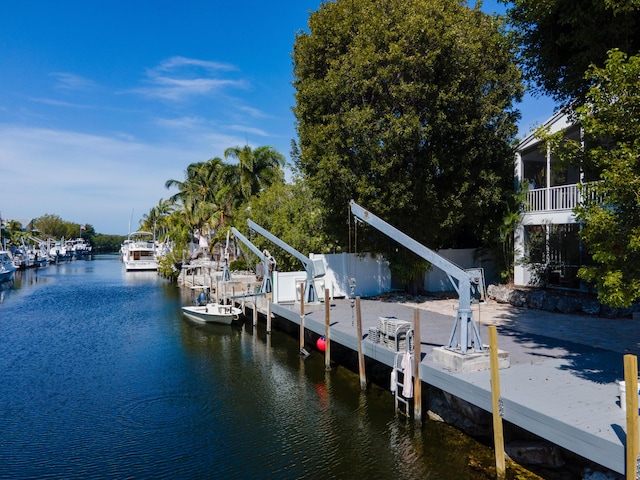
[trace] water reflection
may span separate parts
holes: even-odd
[[[4,435],[0,447],[0,478],[400,478],[487,478],[468,467],[469,452],[475,444],[444,425],[428,423],[422,431],[393,415],[393,396],[374,386],[366,393],[360,390],[358,375],[339,366],[326,371],[322,354],[314,351],[307,359],[300,356],[298,339],[276,331],[268,335],[263,324],[253,327],[251,319],[230,326],[194,323],[183,316],[180,307],[188,300],[189,292],[159,278],[154,272],[126,272],[116,258],[102,257],[90,262],[60,264],[22,277],[0,307],[0,428]],[[478,449],[480,458],[492,458],[490,449]]]

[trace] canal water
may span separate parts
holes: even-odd
[[[202,326],[183,318],[180,308],[189,294],[151,272],[126,272],[116,256],[104,255],[17,273],[13,285],[5,285],[0,292],[0,479],[52,478],[88,478],[345,479],[487,479],[479,465],[490,466],[495,462],[491,451],[443,424],[428,421],[421,429],[394,415],[392,394],[376,387],[361,394],[357,375],[340,367],[325,372],[323,356],[317,352],[303,360],[295,339],[279,331],[267,336],[262,324],[254,329],[249,321],[230,326]]]

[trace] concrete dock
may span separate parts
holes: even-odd
[[[629,319],[613,319],[574,314],[563,314],[515,307],[491,301],[473,305],[473,316],[478,325],[482,343],[488,344],[488,326],[495,325],[498,332],[498,348],[508,352],[510,366],[500,370],[502,416],[504,420],[567,450],[620,474],[625,474],[626,416],[619,403],[618,382],[624,378],[623,359],[624,354],[640,355],[640,321]],[[434,361],[433,350],[447,344],[455,321],[458,305],[457,299],[430,299],[419,302],[411,302],[401,295],[387,297],[361,299],[363,355],[390,367],[395,363],[395,352],[381,343],[373,343],[367,339],[369,328],[378,326],[380,317],[391,317],[412,322],[416,308],[420,313],[421,348],[422,358],[418,369],[421,381],[487,411],[491,411],[490,371],[460,372]],[[349,349],[357,352],[356,312],[348,298],[330,300],[330,339]],[[249,317],[255,300],[259,314],[267,315],[266,297],[247,297],[241,300],[242,291],[256,291],[240,282],[232,286],[225,286],[225,294],[235,294],[235,303],[246,306]],[[305,329],[320,335],[325,334],[325,308],[322,304],[305,306]],[[300,305],[296,303],[269,303],[272,315],[300,325]],[[205,277],[195,276],[185,283],[208,284]],[[307,345],[307,351],[316,345]]]
[[[617,382],[623,379],[623,354],[640,354],[640,322],[629,319],[610,319],[523,309],[491,302],[473,306],[474,317],[479,323],[482,342],[488,343],[487,326],[497,326],[499,348],[508,352],[511,367],[499,370],[504,420],[553,443],[618,473],[625,472],[625,414],[619,403]],[[420,303],[362,299],[361,306],[364,355],[389,366],[393,365],[395,353],[383,344],[367,341],[368,328],[377,326],[379,316],[390,316],[413,322],[414,309],[419,309],[422,359],[418,370],[421,381],[491,412],[490,371],[457,372],[433,361],[432,348],[448,344],[457,310],[457,300],[431,300]],[[330,340],[357,351],[355,312],[348,299],[333,299],[330,308]],[[305,305],[305,328],[323,336],[325,331],[325,306]],[[292,304],[271,304],[271,313],[300,325],[300,305]],[[267,310],[259,305],[258,310],[264,314]]]

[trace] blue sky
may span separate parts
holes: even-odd
[[[188,164],[221,156],[227,147],[272,145],[289,159],[291,139],[295,138],[291,55],[295,32],[306,28],[309,12],[318,8],[321,0],[280,0],[275,2],[202,0],[138,0],[99,2],[82,0],[50,1],[25,0],[0,3],[0,213],[3,218],[28,219],[50,213],[72,222],[92,224],[98,233],[124,234],[137,227],[139,219],[161,200],[176,192],[163,187],[167,179],[183,179]],[[552,115],[553,103],[547,99],[527,99],[521,106],[520,137]],[[484,1],[484,11],[504,10],[494,1]]]

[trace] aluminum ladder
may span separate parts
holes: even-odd
[[[411,361],[411,367],[413,370],[413,329],[401,333],[396,329],[395,342],[395,351],[393,368],[396,380],[396,386],[394,394],[394,399],[395,411],[399,414],[404,416],[408,419],[411,415],[411,410],[412,398],[407,398],[402,395],[402,391],[406,381],[414,381],[410,371],[408,375],[403,374],[402,361],[405,353],[409,353]],[[399,343],[404,339],[404,350]]]

